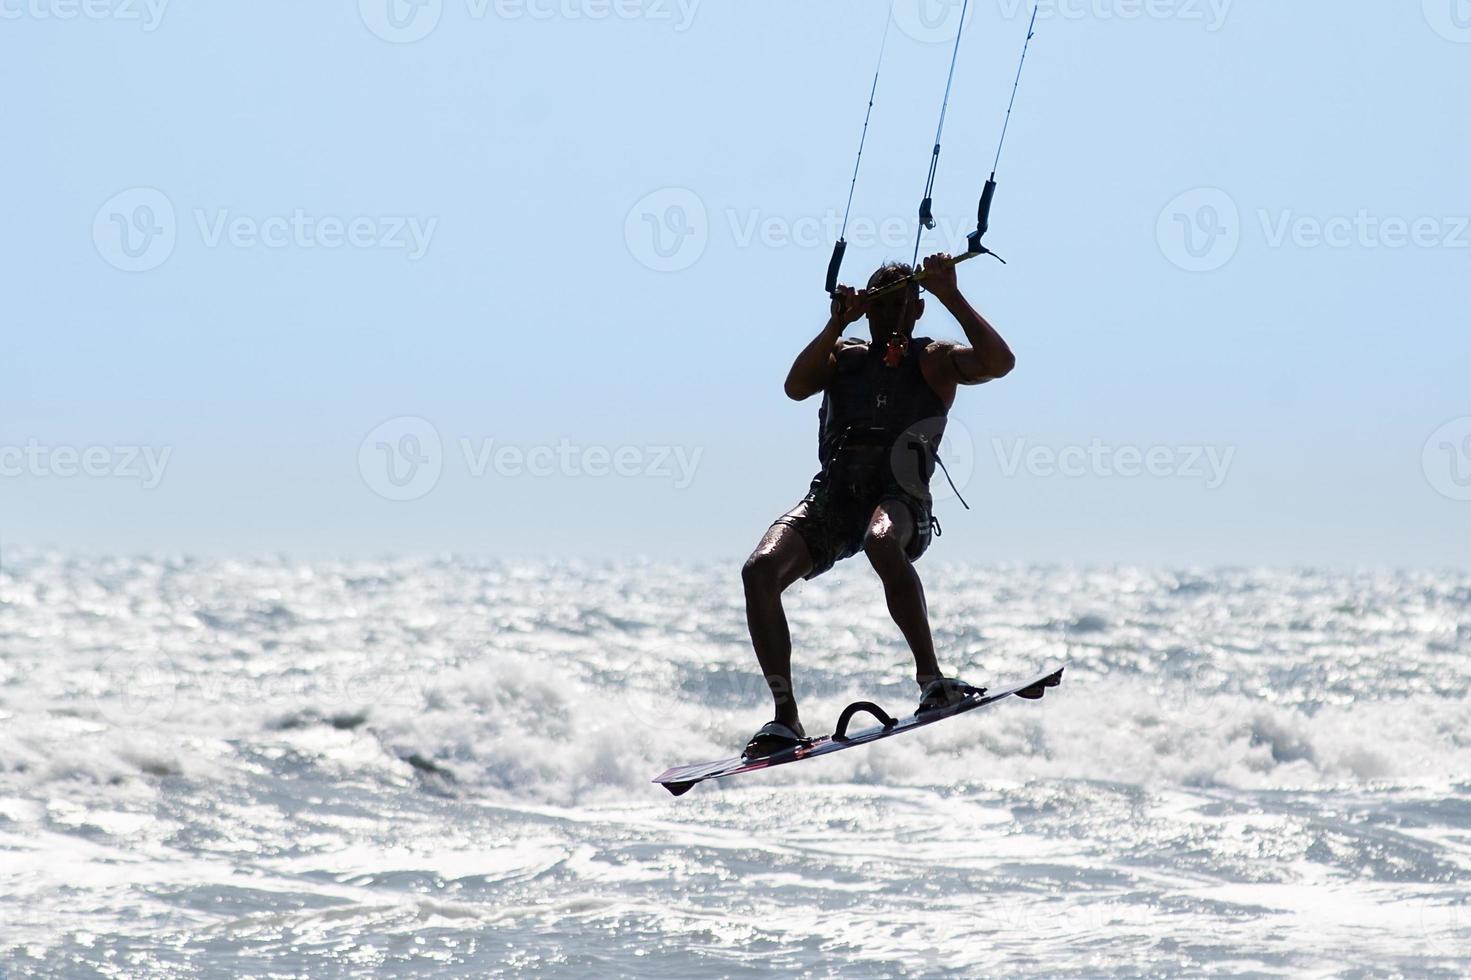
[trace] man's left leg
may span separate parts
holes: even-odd
[[[915,658],[917,681],[922,689],[942,676],[935,654],[922,582],[908,555],[908,550],[917,530],[913,513],[908,505],[898,500],[888,500],[878,505],[873,513],[863,544],[865,554],[882,581],[889,611],[905,638]]]

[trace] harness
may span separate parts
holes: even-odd
[[[819,414],[819,459],[825,481],[847,470],[848,478],[874,479],[892,475],[897,446],[916,452],[916,486],[904,486],[905,490],[928,501],[930,480],[937,464],[959,500],[968,510],[939,454],[949,409],[924,379],[919,358],[931,342],[929,338],[911,338],[891,342],[882,353],[870,346],[858,353],[861,342],[854,341],[838,353],[837,376],[827,390]],[[879,467],[889,467],[889,474],[880,473]]]

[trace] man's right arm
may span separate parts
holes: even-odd
[[[794,401],[802,401],[826,389],[836,367],[836,351],[844,329],[861,315],[861,298],[848,287],[840,287],[839,295],[833,299],[831,316],[822,330],[799,354],[793,363],[784,385],[785,394]]]

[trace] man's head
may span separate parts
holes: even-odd
[[[924,302],[920,295],[918,283],[911,284],[870,302],[867,314],[871,333],[875,342],[884,343],[896,332],[904,336],[911,335],[915,323],[924,313]],[[871,277],[868,283],[868,290],[874,290],[889,285],[914,274],[914,268],[906,263],[890,262],[878,269]]]

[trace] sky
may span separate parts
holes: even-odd
[[[0,540],[5,546],[100,554],[554,557],[738,560],[803,492],[816,467],[816,400],[793,404],[781,392],[787,366],[827,319],[822,280],[842,215],[888,0],[346,0],[228,4],[155,0],[0,0],[1,239]],[[960,393],[944,454],[972,510],[940,492],[940,561],[1466,568],[1471,548],[1471,334],[1468,323],[1471,1],[1235,3],[1219,0],[1057,0],[1042,4],[1001,167],[988,244],[1007,259],[963,265],[960,285],[1017,351],[1011,377]],[[938,0],[897,0],[849,233],[846,280],[908,257],[961,6]],[[992,162],[1031,8],[1018,0],[985,0],[968,6],[925,251],[960,250]],[[959,338],[958,326],[933,302],[920,332]]]

